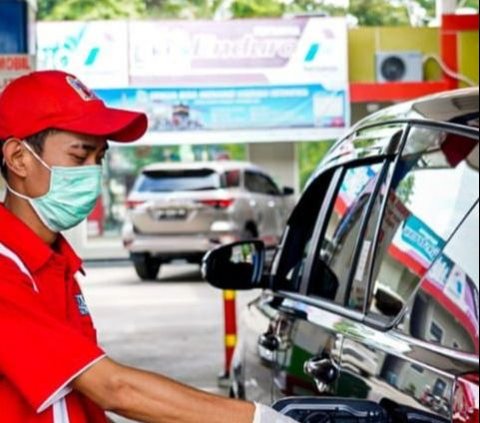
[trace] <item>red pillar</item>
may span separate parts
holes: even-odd
[[[230,370],[236,345],[237,345],[237,328],[236,305],[236,292],[231,290],[226,290],[223,294],[224,301],[225,343],[225,366],[224,373],[221,379],[228,379],[230,375]]]
[[[442,15],[441,38],[441,50],[442,60],[446,66],[454,72],[459,73],[459,60],[458,37],[459,32],[466,31],[478,31],[479,27],[479,14],[475,15]],[[444,77],[449,89],[454,89],[459,87],[459,81],[445,74]]]

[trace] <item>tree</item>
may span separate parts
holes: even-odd
[[[38,19],[41,20],[105,20],[127,18],[138,18],[144,16],[146,12],[145,4],[144,0],[132,0],[120,2],[116,0],[39,0]]]
[[[232,18],[278,17],[288,14],[315,13],[331,16],[343,16],[350,14],[356,17],[360,26],[396,26],[409,24],[408,2],[392,2],[388,0],[351,0],[348,8],[338,6],[327,0],[295,0],[291,1],[283,0],[126,0],[122,1],[114,0],[38,0],[38,20],[83,20],[133,18],[204,19],[213,18],[220,8],[230,8]],[[424,24],[435,17],[435,0],[409,0],[411,4],[425,11]],[[467,7],[479,10],[479,0],[459,0],[459,7]]]
[[[335,141],[320,141],[318,142],[304,142],[298,144],[298,151],[300,171],[300,185],[302,189],[304,188],[321,161],[333,145]]]
[[[330,2],[322,0],[295,0],[287,5],[286,9],[287,13],[296,14],[306,13],[323,14],[327,16],[345,16],[347,12],[346,8],[341,6],[335,5]]]
[[[37,16],[39,20],[43,20],[51,14],[51,12],[58,1],[59,0],[40,0],[38,3],[38,11]]]
[[[145,5],[148,17],[163,18],[203,19],[215,17],[214,16],[217,10],[223,2],[223,0],[144,0]]]
[[[271,17],[281,17],[285,12],[285,4],[277,0],[236,0],[232,2],[231,9],[234,18]]]
[[[361,26],[394,26],[409,25],[409,18],[407,9],[403,6],[397,6],[386,0],[350,0],[349,12],[358,19],[358,24]]]

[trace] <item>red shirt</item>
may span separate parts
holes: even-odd
[[[73,379],[106,355],[98,346],[94,327],[82,294],[74,276],[81,268],[81,261],[63,237],[59,236],[54,248],[46,244],[26,225],[0,203],[0,421],[7,423],[106,423],[105,413],[83,395],[71,389],[68,385]]]

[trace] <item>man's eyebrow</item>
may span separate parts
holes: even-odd
[[[79,142],[76,143],[69,146],[70,149],[81,149],[89,152],[97,150],[97,146],[94,144]],[[101,151],[106,152],[109,148],[108,144],[105,144]]]

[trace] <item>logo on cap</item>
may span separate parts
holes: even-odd
[[[76,78],[72,76],[68,75],[66,79],[68,83],[77,93],[84,101],[88,101],[97,100],[98,98],[94,93],[79,80]]]

